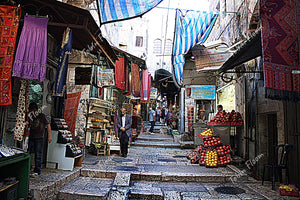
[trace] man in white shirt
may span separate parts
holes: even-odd
[[[128,114],[126,114],[126,110],[125,108],[121,108],[121,114],[122,115],[118,116],[117,122],[117,126],[119,130],[119,138],[120,142],[121,156],[123,157],[127,157],[128,151],[128,146],[129,138],[131,138],[132,133],[131,129],[132,123],[132,116]]]

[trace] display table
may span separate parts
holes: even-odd
[[[22,154],[17,154],[13,156],[0,158],[0,178],[12,177],[16,177],[19,182],[18,183],[18,190],[17,194],[18,198],[22,198],[26,199],[29,187],[30,166],[30,155],[26,153],[20,153]]]
[[[66,146],[69,144],[60,144],[55,141],[57,141],[58,131],[53,131],[52,129],[51,134],[52,138],[52,142],[48,144],[47,160],[46,165],[47,168],[60,169],[64,170],[68,170],[72,171],[75,166],[81,166],[82,160],[82,154],[75,157],[66,157]]]

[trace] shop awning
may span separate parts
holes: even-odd
[[[262,55],[262,51],[261,34],[261,30],[259,30],[254,33],[254,34],[249,40],[245,41],[237,51],[225,62],[217,72],[217,74],[219,74],[228,70],[232,69],[237,66],[242,64],[257,57]]]
[[[61,41],[64,30],[68,27],[72,28],[73,36],[73,49],[83,50],[97,55],[99,50],[108,58],[113,66],[116,60],[118,59],[110,45],[105,38],[102,37],[101,32],[99,27],[92,16],[89,11],[64,3],[54,0],[17,0],[16,2],[20,4],[22,9],[22,19],[25,14],[43,16],[48,16],[49,20],[48,27],[48,33],[52,36],[58,41]]]

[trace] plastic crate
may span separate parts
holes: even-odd
[[[285,196],[293,196],[298,197],[299,195],[299,189],[295,187],[297,186],[294,185],[280,185],[279,189],[280,195]],[[290,191],[284,188],[281,187],[287,187],[285,186],[290,187],[291,190]]]

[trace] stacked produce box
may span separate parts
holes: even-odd
[[[215,126],[243,126],[243,120],[241,114],[239,112],[235,112],[235,110],[233,110],[229,113],[228,111],[228,113],[224,111],[220,112],[217,113],[213,119],[212,118],[210,122],[208,122],[208,125]]]
[[[186,156],[190,159],[192,164],[196,164],[199,163],[199,165],[209,167],[223,167],[230,163],[232,161],[231,154],[231,149],[229,145],[223,145],[221,140],[220,137],[211,135],[213,133],[207,129],[203,131],[200,135],[203,140],[204,145],[199,146]],[[210,135],[205,137],[204,135]]]

